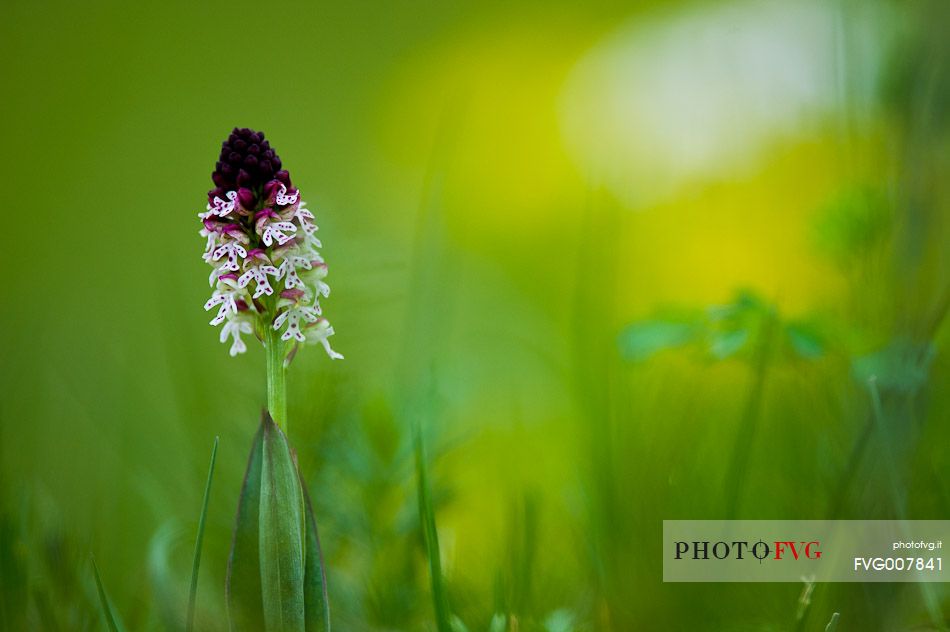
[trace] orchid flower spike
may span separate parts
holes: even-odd
[[[262,133],[245,128],[235,128],[224,143],[212,177],[215,188],[209,191],[206,210],[198,215],[202,225],[200,232],[206,243],[203,258],[212,268],[209,280],[214,290],[204,309],[216,311],[211,325],[222,325],[220,342],[231,340],[230,354],[234,356],[247,350],[241,335],[255,334],[262,340],[268,329],[281,332],[280,339],[288,344],[288,358],[292,358],[299,343],[320,342],[331,359],[343,359],[326,340],[335,332],[323,316],[319,299],[330,295],[325,279],[327,268],[318,250],[322,244],[313,236],[317,229],[312,210],[306,207],[280,159]]]

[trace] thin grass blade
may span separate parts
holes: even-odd
[[[194,552],[186,625],[186,631],[191,632],[194,628],[194,620],[200,561],[205,524],[217,452],[220,437],[216,436],[214,442],[211,455],[209,470],[205,487],[202,508],[199,520]]]
[[[835,612],[829,622],[825,628],[825,632],[836,632],[840,616],[839,613]]]
[[[110,632],[125,632],[121,623],[115,616],[103,585],[98,567],[96,562],[94,556],[91,556],[92,563],[99,597],[103,615],[109,628]]]
[[[436,625],[438,632],[453,632],[450,620],[450,611],[442,576],[440,549],[428,477],[428,473],[424,442],[420,423],[417,420],[414,424],[415,455],[417,475],[418,498],[420,517],[429,564],[432,594],[436,620]]]

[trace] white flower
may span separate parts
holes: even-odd
[[[285,289],[292,289],[297,288],[305,291],[308,289],[297,273],[297,267],[307,270],[311,270],[312,266],[311,262],[309,258],[294,254],[287,254],[278,269],[277,279],[284,279]]]
[[[229,351],[230,356],[235,357],[237,354],[246,352],[246,346],[241,338],[241,334],[248,334],[252,333],[252,326],[250,321],[247,317],[240,315],[230,317],[221,329],[219,339],[221,343],[225,343],[229,336],[234,339]]]
[[[319,343],[323,346],[326,352],[331,359],[344,359],[343,355],[333,350],[328,342],[328,338],[336,333],[333,328],[326,319],[320,318],[315,324],[306,328],[305,335],[307,342],[313,344]]]
[[[218,313],[210,322],[211,325],[216,326],[225,320],[229,314],[234,315],[238,313],[236,298],[242,298],[247,293],[236,285],[236,280],[232,278],[235,275],[226,275],[226,277],[219,277],[218,286],[213,293],[211,298],[204,305],[206,311],[213,309],[216,306],[220,306]]]
[[[302,305],[295,305],[290,307],[275,318],[273,325],[274,330],[279,330],[286,321],[287,327],[286,331],[282,334],[281,339],[285,341],[289,340],[293,338],[300,342],[307,340],[301,330],[300,321],[304,320],[312,323],[317,321],[319,317],[317,310],[310,306]]]
[[[280,184],[279,188],[276,195],[276,204],[280,206],[284,206],[297,203],[299,196],[299,190],[289,195],[287,193],[287,188],[284,184]]]
[[[252,279],[255,281],[256,285],[255,291],[252,298],[256,299],[263,295],[272,295],[274,291],[267,278],[267,274],[279,278],[278,269],[271,265],[255,265],[248,268],[238,280],[238,287],[245,288]]]
[[[321,261],[316,261],[312,268],[307,267],[310,271],[306,276],[308,281],[312,282],[316,290],[317,294],[326,298],[330,293],[330,288],[323,280],[328,275],[328,269],[326,264]]]
[[[199,218],[203,220],[209,217],[214,216],[224,217],[231,213],[235,208],[238,195],[236,191],[230,191],[226,192],[227,202],[216,196],[207,206],[207,212],[199,214]]]
[[[316,236],[316,227],[313,232],[308,232],[304,231],[304,238],[302,241],[301,245],[305,250],[314,251],[319,248],[323,248],[322,243]]]
[[[247,255],[247,251],[241,244],[235,241],[229,241],[217,247],[213,252],[211,257],[212,261],[216,261],[227,255],[227,262],[219,269],[232,271],[236,272],[241,268],[237,258],[244,259]]]
[[[218,244],[216,231],[210,230],[206,227],[203,226],[199,233],[200,236],[206,238],[206,245],[203,259],[210,264],[213,251],[217,246]]]
[[[280,221],[280,216],[270,210],[267,214],[263,214],[256,222],[256,229],[262,240],[265,246],[270,247],[276,242],[277,245],[282,245],[293,239],[293,236],[286,233],[296,233],[297,226],[290,222]]]
[[[301,202],[295,211],[293,218],[297,220],[306,235],[310,236],[314,234],[318,229],[317,225],[313,222],[314,216],[309,210],[305,208],[305,202]]]

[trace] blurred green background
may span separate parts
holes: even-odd
[[[177,629],[183,621],[191,552],[211,444],[221,436],[199,590],[199,630],[226,630],[222,582],[241,477],[265,393],[262,350],[231,359],[201,307],[209,294],[198,221],[220,143],[234,125],[265,130],[318,218],[334,294],[323,305],[346,361],[331,363],[317,348],[299,354],[289,374],[289,431],[316,504],[327,564],[332,613],[337,630],[430,630],[433,616],[415,494],[410,427],[417,420],[425,427],[451,611],[468,630],[819,630],[838,611],[841,630],[946,629],[950,597],[946,585],[663,585],[659,553],[663,518],[947,518],[950,511],[950,398],[946,316],[950,283],[950,13],[946,2],[771,1],[598,3],[87,2],[4,0],[0,5],[4,199],[0,389],[0,629],[102,630],[89,557],[94,553],[112,599],[130,630]]]

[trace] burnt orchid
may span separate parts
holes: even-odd
[[[240,496],[227,573],[226,588],[230,631],[303,632],[330,630],[326,579],[312,506],[287,435],[286,370],[301,344],[320,343],[332,360],[343,358],[328,344],[334,330],[323,316],[320,300],[329,296],[326,264],[321,256],[316,221],[264,134],[247,128],[235,128],[224,142],[212,176],[215,187],[208,192],[206,210],[199,214],[205,245],[203,259],[211,268],[209,282],[213,291],[204,308],[214,314],[209,324],[220,327],[220,342],[228,344],[231,357],[247,351],[246,336],[255,335],[265,346],[267,405],[252,446]]]
[[[331,359],[342,359],[342,355],[332,349],[328,340],[335,330],[322,315],[320,299],[329,296],[330,288],[326,283],[327,267],[319,251],[322,245],[316,235],[318,227],[278,156],[262,132],[236,127],[224,142],[212,176],[214,188],[209,191],[206,211],[198,214],[202,224],[200,235],[206,239],[203,259],[212,267],[208,282],[214,289],[204,308],[215,313],[209,324],[221,327],[220,341],[230,343],[229,354],[234,357],[248,349],[242,337],[253,333],[263,342],[268,358],[268,408],[279,425],[284,422],[284,370],[301,343],[319,343]]]

